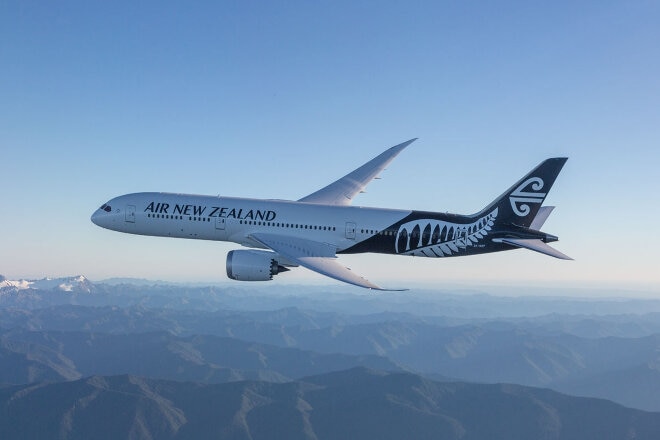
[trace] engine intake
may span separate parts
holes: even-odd
[[[277,259],[278,255],[273,252],[254,250],[234,250],[227,253],[226,268],[227,276],[231,279],[241,281],[265,281],[272,280],[273,275],[290,270],[280,264]]]

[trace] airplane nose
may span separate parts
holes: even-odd
[[[110,215],[112,212],[112,208],[108,203],[104,204],[92,214],[91,218],[90,218],[92,222],[98,226],[103,227],[107,227],[108,223],[112,219]]]
[[[95,225],[100,226],[99,224],[100,214],[100,210],[98,210],[94,212],[91,217],[91,220]]]

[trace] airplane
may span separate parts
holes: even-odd
[[[336,280],[373,290],[406,290],[381,288],[338,262],[337,254],[376,253],[436,258],[467,256],[523,248],[561,259],[572,259],[547,244],[559,238],[539,230],[555,207],[542,205],[555,180],[566,161],[565,157],[549,158],[541,163],[483,209],[472,215],[352,206],[353,200],[403,150],[413,142],[415,138],[391,148],[334,182],[296,201],[150,192],[127,194],[109,200],[93,213],[90,220],[98,226],[115,231],[141,235],[234,242],[250,249],[232,250],[226,256],[226,271],[228,278],[241,281],[267,281],[293,267],[301,266]]]

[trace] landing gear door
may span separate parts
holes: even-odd
[[[135,217],[136,209],[135,205],[128,205],[126,206],[125,217],[125,222],[134,223],[135,223]]]
[[[355,240],[356,236],[356,223],[351,222],[347,222],[346,225],[345,233],[345,237],[348,239]]]

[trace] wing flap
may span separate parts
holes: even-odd
[[[390,148],[375,158],[341,178],[327,186],[309,195],[298,200],[300,202],[335,205],[350,205],[355,196],[362,192],[367,185],[406,147],[417,139],[415,138]]]
[[[336,259],[324,257],[302,257],[297,259],[301,266],[334,279],[358,286],[378,290],[386,290],[372,283],[366,279],[356,274],[346,267],[338,263]]]

